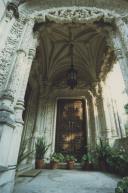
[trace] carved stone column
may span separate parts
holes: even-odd
[[[97,86],[97,91],[95,87],[95,94],[94,92],[96,103],[98,113],[99,125],[99,137],[104,138],[108,137],[107,136],[107,130],[106,119],[105,115],[104,104],[103,100],[104,100],[103,98],[101,85],[99,83]]]

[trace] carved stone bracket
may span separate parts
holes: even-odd
[[[18,18],[19,18],[19,14],[18,7],[20,3],[20,0],[12,0],[12,2],[9,2],[7,5],[7,9],[8,11],[12,10],[15,17]]]

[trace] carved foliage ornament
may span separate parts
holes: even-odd
[[[95,8],[72,7],[70,8],[60,8],[45,10],[42,12],[35,12],[35,14],[33,16],[36,18],[37,22],[45,22],[46,20],[53,21],[57,23],[92,23],[96,21],[98,21],[102,19],[104,22],[108,22],[111,23],[114,19],[115,12],[109,11],[104,10]]]

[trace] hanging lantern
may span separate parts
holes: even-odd
[[[77,72],[74,68],[73,59],[73,44],[70,45],[71,57],[71,64],[70,68],[67,73],[67,84],[71,89],[75,89],[74,88],[77,84]]]
[[[77,84],[77,72],[72,65],[68,71],[67,76],[67,84],[71,89],[75,89],[74,88]]]

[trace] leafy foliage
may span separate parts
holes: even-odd
[[[35,145],[36,155],[36,159],[44,159],[44,156],[48,149],[51,144],[47,145],[44,139],[44,137],[38,137]]]
[[[102,160],[107,161],[107,159],[110,155],[111,151],[111,148],[108,142],[105,140],[100,139],[100,145],[99,143],[96,147],[96,153],[99,160]]]
[[[89,163],[93,163],[94,162],[94,158],[92,154],[89,152],[88,153],[83,155],[82,160],[82,162],[86,162],[85,161]]]
[[[63,162],[64,161],[64,157],[63,154],[59,153],[55,153],[57,152],[54,153],[51,155],[50,160],[56,162]]]
[[[115,193],[128,193],[128,177],[124,177],[121,181],[118,182],[117,187],[115,190]]]

